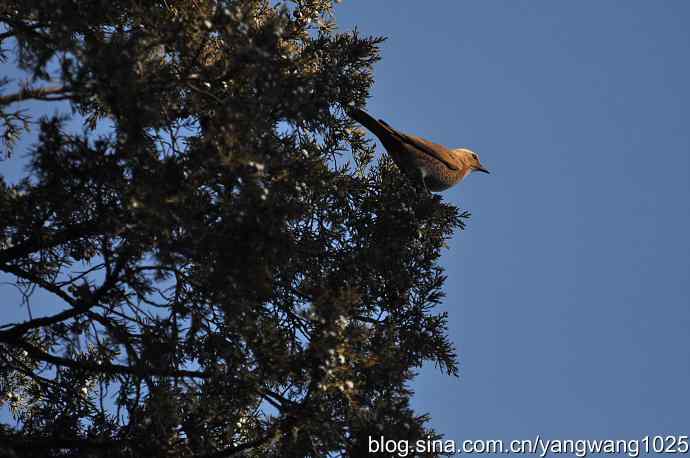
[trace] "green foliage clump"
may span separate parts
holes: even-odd
[[[54,297],[55,313],[0,326],[0,404],[8,405],[17,422],[0,426],[0,456],[206,456],[364,456],[368,436],[415,440],[436,435],[409,406],[414,369],[431,360],[450,374],[457,374],[456,355],[446,335],[446,316],[432,311],[442,298],[443,271],[437,262],[444,244],[468,214],[410,186],[386,157],[375,163],[373,147],[346,114],[347,107],[363,105],[373,81],[371,72],[381,40],[335,30],[331,0],[297,0],[287,5],[261,0],[183,0],[143,1],[5,0],[0,8],[0,57],[28,76],[24,81],[0,81],[0,131],[3,161],[18,160],[12,149],[27,128],[38,132],[38,140],[28,151],[27,177],[14,183],[0,180],[0,270],[14,279],[27,304],[37,288]],[[36,120],[21,105],[36,100],[72,110]]]

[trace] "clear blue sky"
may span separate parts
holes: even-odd
[[[637,438],[650,433],[690,433],[690,2],[680,1],[432,1],[372,2],[346,0],[335,9],[339,24],[346,29],[357,26],[361,33],[387,36],[368,109],[394,126],[450,146],[467,146],[476,150],[493,175],[474,174],[443,197],[473,213],[467,230],[456,234],[443,258],[449,277],[444,309],[449,312],[450,334],[461,355],[461,379],[445,377],[431,367],[424,369],[416,383],[416,408],[433,415],[433,425],[448,437],[456,440],[484,438],[523,439],[539,434],[549,438]]]
[[[345,0],[335,11],[342,29],[357,26],[363,34],[387,36],[368,110],[399,128],[450,146],[466,146],[478,151],[493,175],[473,175],[443,197],[473,213],[467,230],[456,235],[443,259],[449,275],[444,309],[449,312],[450,334],[460,353],[462,376],[457,380],[425,367],[416,383],[415,408],[432,414],[434,427],[451,439],[523,439],[539,434],[547,438],[637,438],[647,434],[690,433],[690,28],[689,1],[422,1],[383,2]],[[5,161],[2,172],[15,177],[17,161]],[[34,302],[34,314],[46,305],[39,295]]]

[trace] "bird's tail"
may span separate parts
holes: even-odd
[[[358,108],[355,108],[349,111],[350,116],[369,130],[383,142],[390,137],[392,133],[389,126],[381,120],[378,120],[374,118],[365,111]]]

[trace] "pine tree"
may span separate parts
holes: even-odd
[[[372,70],[383,39],[335,29],[332,0],[299,0],[285,5],[271,1],[187,0],[5,0],[0,8],[0,59],[25,73],[25,80],[0,80],[0,130],[3,162],[28,160],[25,178],[12,183],[0,176],[0,269],[22,292],[21,300],[30,303],[32,291],[41,290],[53,297],[54,313],[0,326],[0,400],[15,417],[0,427],[0,456],[197,457],[246,456],[365,456],[369,437],[411,441],[437,437],[427,424],[429,418],[410,409],[410,384],[419,366],[430,361],[452,376],[457,374],[456,354],[447,337],[446,316],[435,312],[445,278],[438,261],[446,241],[469,214],[414,188],[385,156],[375,161],[374,145],[347,115],[348,107],[364,105],[373,81]],[[63,108],[58,114],[37,119],[23,107],[34,100]],[[25,152],[12,149],[28,128],[39,137]]]

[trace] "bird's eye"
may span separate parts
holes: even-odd
[[[473,153],[472,155],[475,160],[478,160],[478,158],[477,154]]]

